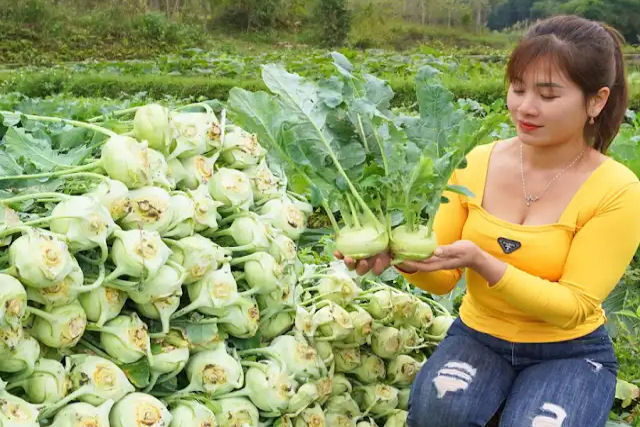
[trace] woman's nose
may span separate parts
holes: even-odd
[[[517,107],[518,112],[529,116],[538,114],[538,103],[534,93],[527,93],[521,97],[520,102]]]

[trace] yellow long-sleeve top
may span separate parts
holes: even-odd
[[[519,225],[494,216],[481,207],[490,154],[496,142],[474,148],[467,156],[467,168],[455,170],[450,183],[466,186],[475,195],[471,197],[445,192],[450,202],[441,205],[434,221],[434,229],[439,245],[449,244],[459,240],[470,240],[487,252],[508,264],[505,274],[495,285],[489,287],[486,280],[472,269],[466,269],[466,291],[460,309],[460,315],[464,323],[477,330],[511,342],[553,342],[571,339],[590,333],[607,320],[601,304],[619,281],[640,243],[640,181],[626,166],[610,158],[601,163],[580,187],[556,223],[541,225]],[[402,274],[413,284],[430,293],[445,294],[451,291],[461,276],[462,270],[443,270],[427,273]],[[520,242],[521,247],[506,254],[497,239],[504,238]]]

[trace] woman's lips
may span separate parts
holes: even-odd
[[[518,121],[518,124],[521,129],[525,131],[530,132],[542,127],[537,125],[522,121]]]

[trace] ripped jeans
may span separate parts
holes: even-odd
[[[410,393],[408,423],[409,427],[462,427],[473,426],[484,427],[504,403],[499,427],[603,427],[614,401],[617,369],[617,360],[605,327],[601,326],[590,334],[571,340],[552,343],[512,343],[472,329],[457,318],[448,331],[447,335],[423,366],[416,377]]]

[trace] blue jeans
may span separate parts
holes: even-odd
[[[467,326],[458,318],[451,326],[446,336],[420,370],[412,386],[409,402],[408,426],[413,427],[462,427],[473,426],[484,427],[504,402],[504,406],[500,419],[500,427],[603,427],[614,401],[617,369],[617,360],[604,325],[584,337],[553,343],[512,343],[475,330]]]

